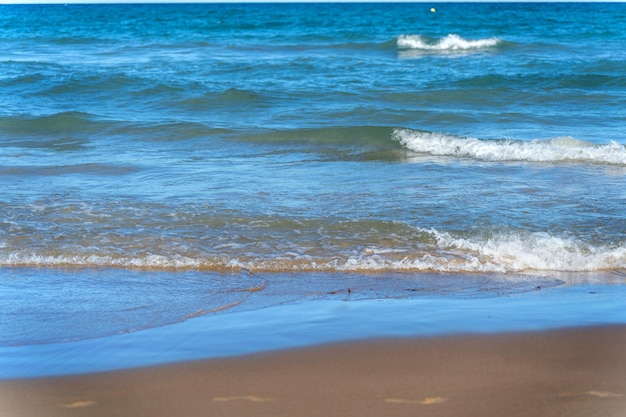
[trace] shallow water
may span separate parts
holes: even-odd
[[[433,274],[395,273],[376,274],[332,273],[275,273],[271,274],[233,273],[222,273],[199,271],[145,271],[104,268],[57,269],[24,268],[1,269],[3,281],[0,303],[3,307],[0,346],[21,346],[74,341],[112,336],[180,323],[197,317],[225,312],[257,311],[265,308],[314,300],[332,300],[355,301],[363,300],[429,298],[480,299],[518,294],[561,285],[566,281],[555,278],[537,276]]]
[[[22,346],[0,346],[0,378],[24,378],[114,370],[198,359],[225,357],[328,343],[378,338],[435,337],[453,334],[485,334],[499,332],[540,331],[562,328],[622,324],[626,322],[625,286],[580,282],[572,286],[562,286],[503,296],[482,298],[427,295],[409,299],[383,298],[351,300],[346,294],[279,304],[251,310],[235,310],[199,317],[177,324],[107,337],[81,340],[70,343],[51,343]]]

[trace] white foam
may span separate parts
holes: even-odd
[[[455,34],[450,34],[438,40],[433,42],[422,36],[418,35],[402,35],[397,38],[397,44],[399,48],[432,51],[459,51],[485,48],[497,46],[502,41],[498,38],[494,37],[475,40],[467,40]]]
[[[421,233],[429,235],[431,243],[415,248],[405,246],[393,247],[373,245],[349,253],[330,253],[318,256],[309,256],[291,252],[282,256],[231,255],[188,257],[178,254],[117,257],[89,254],[44,255],[15,252],[0,254],[0,265],[11,266],[46,266],[111,267],[116,268],[206,270],[219,271],[244,269],[256,272],[343,271],[361,272],[366,271],[414,271],[504,273],[535,271],[587,272],[626,269],[626,241],[609,244],[596,245],[572,237],[552,235],[548,233],[510,230],[457,235],[432,229],[418,229]]]
[[[0,264],[10,266],[48,266],[57,267],[61,266],[82,267],[90,267],[94,266],[101,267],[128,268],[151,269],[195,269],[202,266],[199,260],[179,255],[166,256],[160,255],[149,255],[142,257],[115,257],[104,255],[45,255],[30,253],[12,252],[3,259]]]
[[[475,138],[466,138],[434,132],[423,132],[406,129],[396,129],[391,136],[409,150],[419,153],[424,153],[437,156],[447,156],[469,158],[486,161],[517,161],[540,162],[578,162],[598,164],[626,165],[626,146],[613,141],[602,145],[587,142],[568,137],[561,137],[545,140],[520,141],[508,140],[483,140]]]
[[[446,232],[440,232],[432,228],[429,232],[433,235],[442,250],[451,250],[464,252],[468,258],[474,260],[477,265],[484,265],[497,266],[501,271],[506,272],[534,270],[587,272],[603,270],[622,269],[626,268],[626,243],[610,246],[596,246],[574,238],[554,236],[544,232],[511,231],[494,233],[483,237],[463,238],[454,236]]]

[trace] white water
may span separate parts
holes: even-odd
[[[499,140],[483,140],[475,138],[467,138],[435,132],[423,132],[406,129],[396,129],[391,137],[410,151],[438,156],[445,156],[469,158],[485,161],[573,162],[596,164],[626,165],[626,146],[613,141],[600,145],[587,142],[568,137],[561,137],[544,140],[539,139],[531,141]]]
[[[493,47],[501,43],[500,39],[496,37],[474,40],[467,40],[455,34],[450,34],[435,41],[431,40],[419,35],[402,35],[397,38],[397,44],[399,48],[424,50],[429,51],[455,51],[477,49]]]

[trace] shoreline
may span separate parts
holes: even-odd
[[[577,283],[521,293],[482,298],[433,297],[352,299],[344,298],[302,300],[263,307],[204,315],[170,325],[103,337],[57,343],[10,346],[0,346],[0,380],[82,374],[138,368],[197,360],[236,357],[275,351],[347,342],[392,338],[425,338],[464,334],[486,335],[626,324],[626,285],[602,283]]]
[[[349,415],[372,416],[498,416],[622,416],[626,405],[626,352],[626,324],[511,333],[448,335],[425,337],[370,339],[288,349],[228,358],[198,360],[134,369],[77,375],[0,381],[0,402],[7,417],[46,416],[169,416],[174,415],[197,416],[344,416]]]
[[[554,287],[499,296],[462,298],[451,294],[441,297],[351,299],[343,295],[205,315],[171,325],[93,339],[38,345],[0,346],[0,402],[3,417],[129,416],[229,416],[253,415],[258,417],[329,416],[422,416],[593,417],[622,417],[626,404],[626,301],[626,286],[621,282],[571,282]]]

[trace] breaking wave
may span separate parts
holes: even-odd
[[[606,144],[596,144],[569,137],[560,137],[544,140],[521,141],[517,140],[483,140],[475,138],[461,137],[434,132],[428,132],[405,129],[396,129],[391,137],[410,151],[438,156],[447,156],[461,158],[469,158],[484,161],[517,161],[540,162],[572,162],[626,166],[626,146],[613,141]]]
[[[496,37],[473,40],[467,40],[455,34],[451,34],[439,39],[434,39],[418,35],[402,35],[397,38],[397,46],[402,49],[411,49],[429,51],[462,51],[480,49],[494,47],[500,45],[502,40]]]
[[[464,268],[482,271],[487,270],[505,272],[535,270],[577,272],[587,272],[603,270],[614,270],[626,268],[626,247],[624,243],[612,245],[594,245],[575,238],[555,236],[544,232],[504,231],[476,237],[459,237],[452,234],[431,229],[429,232],[434,236],[440,249],[463,254],[466,261]]]
[[[304,272],[309,271],[344,272],[362,272],[423,271],[449,273],[512,273],[534,271],[588,272],[626,269],[626,242],[595,244],[572,237],[554,235],[546,232],[532,232],[523,230],[499,231],[457,234],[430,229],[417,228],[413,231],[421,236],[420,241],[395,245],[380,243],[360,244],[356,242],[344,250],[309,255],[297,249],[280,254],[273,250],[264,255],[260,253],[248,253],[240,247],[232,248],[225,247],[220,253],[210,254],[200,250],[192,254],[164,253],[113,255],[102,250],[89,253],[36,253],[24,251],[2,251],[0,265],[6,266],[85,267],[100,267],[155,270],[249,271],[258,272]]]

